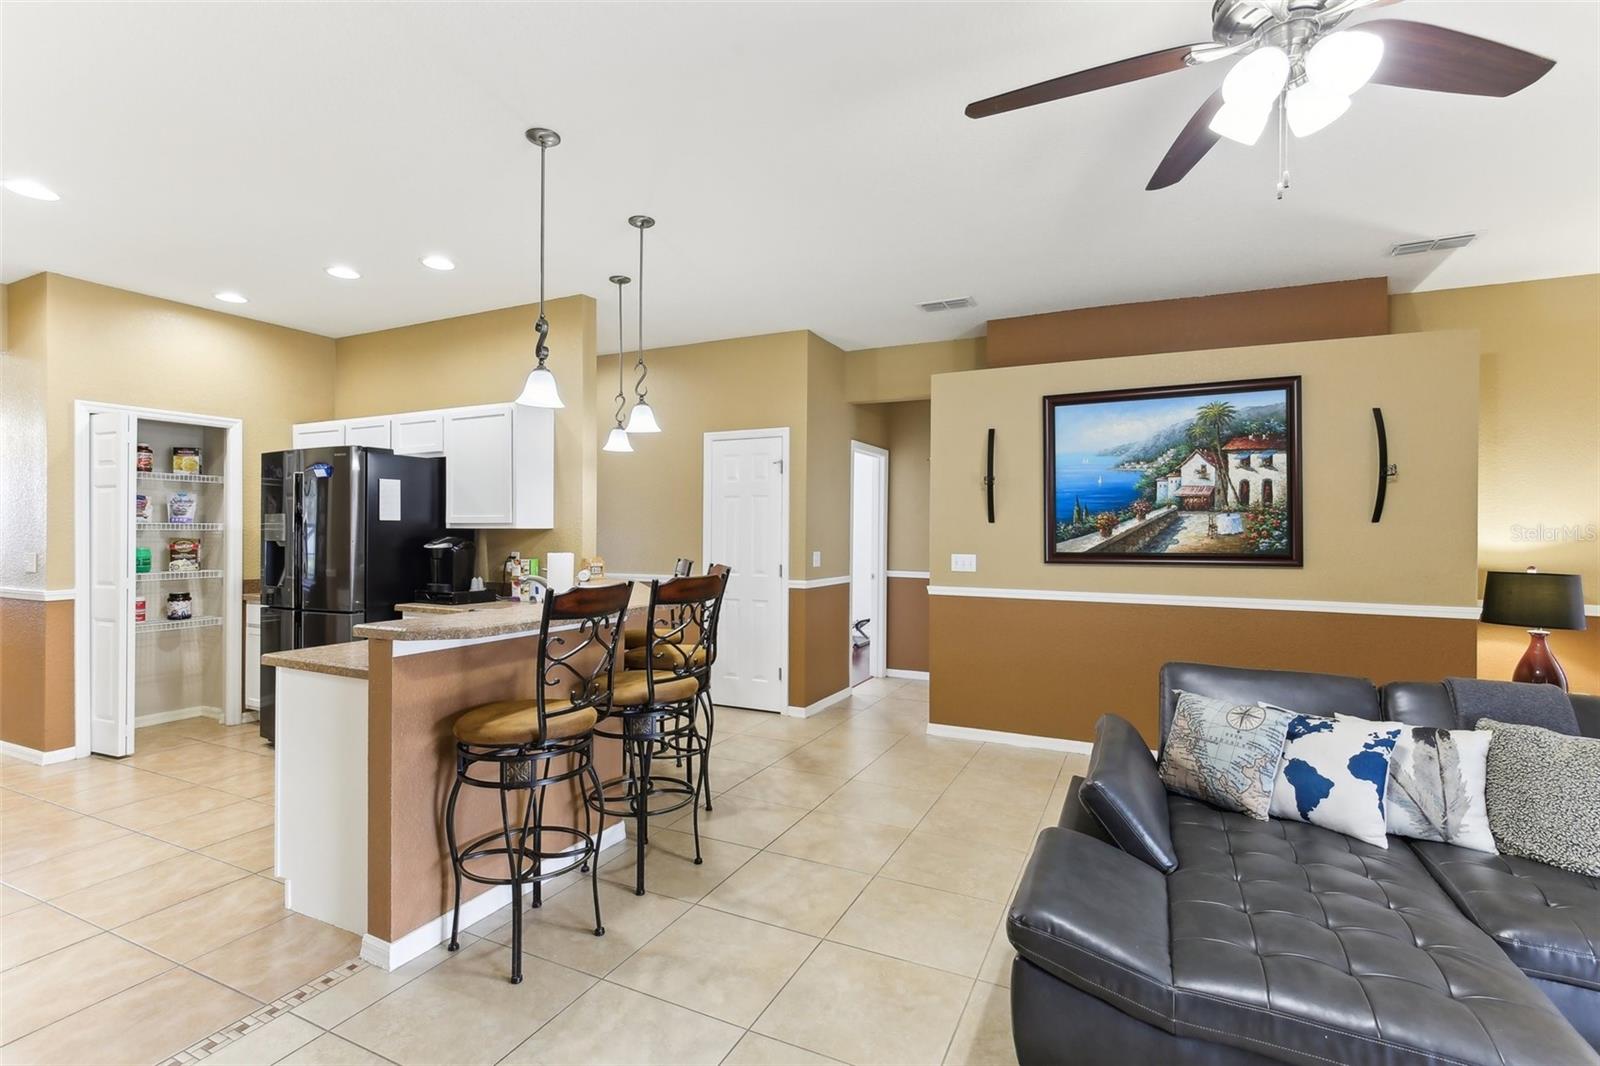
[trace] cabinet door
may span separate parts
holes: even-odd
[[[297,449],[336,446],[344,445],[346,441],[346,424],[342,421],[327,421],[293,425],[292,446]]]
[[[513,427],[511,404],[445,411],[443,440],[446,463],[446,491],[447,525],[469,528],[512,525],[513,519]]]
[[[391,446],[396,454],[435,456],[444,454],[443,433],[443,416],[438,411],[410,413],[392,416]]]
[[[391,421],[388,417],[346,420],[344,444],[354,446],[361,446],[387,449],[391,447]]]

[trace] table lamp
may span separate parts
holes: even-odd
[[[1566,675],[1547,643],[1548,632],[1553,629],[1582,630],[1586,628],[1581,577],[1575,574],[1542,573],[1530,566],[1525,572],[1487,572],[1481,618],[1482,622],[1526,628],[1530,634],[1530,644],[1511,676],[1514,682],[1556,684],[1564,691],[1568,688]]]

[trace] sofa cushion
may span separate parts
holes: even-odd
[[[1286,731],[1296,715],[1283,709],[1222,700],[1181,691],[1158,763],[1159,780],[1170,790],[1265,821],[1268,816],[1278,767],[1282,758]]]
[[[1387,846],[1385,802],[1392,753],[1402,726],[1339,715],[1329,718],[1296,714],[1289,720],[1286,743],[1271,797],[1270,816],[1306,822],[1353,836],[1379,848]]]
[[[1433,1059],[1463,1063],[1600,1062],[1599,1058],[1490,937],[1461,912],[1407,846],[1380,849],[1313,825],[1277,820],[1261,822],[1176,796],[1170,798],[1169,821],[1180,867],[1167,877],[1176,1033],[1199,1035],[1294,1061],[1393,1062]]]
[[[1327,716],[1342,714],[1375,720],[1381,717],[1379,693],[1372,683],[1364,679],[1332,675],[1286,671],[1245,669],[1192,663],[1174,662],[1162,666],[1159,685],[1161,738],[1164,745],[1179,690],[1241,704],[1263,701],[1295,710],[1300,713]]]
[[[1443,844],[1417,841],[1410,845],[1457,906],[1480,928],[1487,932],[1525,972],[1544,979],[1600,990],[1600,879],[1563,871],[1529,859],[1473,851]]]
[[[1480,719],[1476,728],[1494,733],[1486,765],[1486,805],[1495,843],[1501,852],[1529,858],[1581,874],[1600,877],[1600,739],[1562,735],[1540,727],[1504,724],[1488,718]]]
[[[1485,795],[1487,754],[1492,736],[1484,731],[1410,727],[1402,730],[1391,759],[1386,804],[1388,833],[1397,836],[1446,843],[1490,853],[1496,852],[1488,818]]]
[[[1094,748],[1078,797],[1121,849],[1162,872],[1169,872],[1177,866],[1170,839],[1166,792],[1157,773],[1157,765],[1139,732],[1125,719],[1115,715],[1103,715],[1096,724]]]

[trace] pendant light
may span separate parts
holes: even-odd
[[[618,391],[616,397],[615,426],[611,429],[602,450],[610,452],[633,452],[633,448],[623,422],[623,411],[628,407],[624,391],[623,365],[625,353],[623,319],[623,287],[632,280],[622,275],[612,275],[609,280],[617,286],[619,331],[618,368]]]
[[[632,434],[659,433],[660,429],[652,409],[647,401],[647,390],[644,385],[648,372],[645,360],[643,325],[643,251],[645,230],[655,225],[655,220],[648,216],[636,215],[629,218],[628,223],[639,230],[638,315],[639,326],[636,388],[636,400],[627,425],[628,432]]]
[[[516,399],[517,404],[534,407],[559,409],[565,406],[559,396],[555,376],[546,366],[549,352],[546,342],[549,330],[544,307],[545,277],[545,157],[548,149],[560,144],[560,136],[553,130],[537,127],[525,131],[526,139],[540,148],[539,248],[539,315],[534,328],[538,336],[536,347],[537,365],[527,376],[522,392]]]

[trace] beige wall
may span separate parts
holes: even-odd
[[[534,360],[538,306],[530,304],[338,339],[333,392],[334,416],[340,418],[510,401],[519,393]],[[480,572],[489,577],[511,550],[542,557],[552,551],[569,551],[582,558],[596,551],[597,509],[595,391],[595,301],[580,294],[547,302],[549,363],[566,406],[556,413],[556,527],[550,530],[487,530],[478,536]]]
[[[876,408],[853,405],[846,396],[846,365],[848,358],[840,349],[808,333],[807,418],[807,524],[805,569],[795,571],[808,579],[850,575],[851,440],[884,447],[888,446],[883,416]],[[812,552],[821,551],[821,566],[812,566]]]
[[[786,427],[790,429],[791,468],[790,573],[798,573],[805,557],[807,333],[792,332],[659,349],[648,353],[648,395],[663,432],[633,438],[633,453],[599,453],[599,549],[609,569],[625,573],[669,574],[676,557],[694,558],[701,567],[703,444],[705,432]],[[602,439],[612,426],[618,357],[606,356],[597,360],[596,437]],[[635,354],[624,356],[626,396],[632,403]]]
[[[931,394],[931,377],[935,374],[976,369],[985,365],[985,337],[862,349],[848,353],[846,364],[846,397],[852,403],[885,403],[927,399]]]
[[[929,510],[931,404],[927,401],[887,404],[884,408],[890,457],[889,514],[889,570],[927,571],[929,567]]]
[[[991,369],[936,377],[932,407],[931,563],[932,584],[1465,606],[1475,603],[1478,341],[1469,331],[1352,339]],[[1050,394],[1291,374],[1302,375],[1305,565],[1297,569],[1201,566],[1046,565],[1043,557],[1043,437],[1041,398]],[[1381,524],[1370,523],[1376,450],[1370,408],[1384,407],[1392,459],[1401,466]],[[986,524],[980,487],[985,430],[997,426],[997,524]],[[951,552],[977,552],[978,572],[952,575],[948,565]]]
[[[12,289],[42,284],[48,458],[47,587],[61,589],[73,586],[73,405],[75,400],[92,400],[244,419],[244,574],[254,576],[259,568],[259,466],[250,459],[263,451],[288,447],[292,423],[332,417],[332,395],[327,385],[334,371],[334,343],[328,338],[52,274],[12,285]]]

